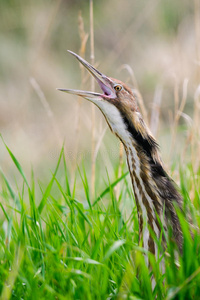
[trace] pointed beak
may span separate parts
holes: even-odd
[[[85,60],[75,53],[71,51],[68,50],[69,54],[70,53],[77,58],[82,65],[89,71],[96,80],[100,87],[103,93],[99,93],[87,91],[78,90],[70,89],[66,89],[58,88],[60,91],[68,93],[77,95],[83,97],[88,100],[95,102],[104,99],[114,99],[116,96],[115,91],[113,87],[113,83],[111,79],[103,74],[95,68]]]

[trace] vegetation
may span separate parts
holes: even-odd
[[[168,240],[166,254],[161,258],[148,253],[138,244],[138,226],[137,213],[125,159],[118,143],[105,129],[101,114],[91,117],[90,108],[87,103],[70,99],[56,91],[56,87],[89,89],[87,75],[78,69],[78,63],[65,53],[67,48],[79,52],[89,60],[91,50],[87,46],[88,34],[91,30],[88,1],[69,0],[65,1],[13,1],[1,0],[0,7],[2,14],[0,22],[0,58],[1,62],[0,75],[0,130],[2,137],[0,141],[0,294],[1,300],[14,299],[165,299],[200,299],[200,214],[200,162],[199,149],[200,127],[200,74],[199,69],[200,47],[200,8],[198,0],[190,1],[157,0],[125,1],[94,1],[94,22],[95,64],[103,73],[122,80],[140,89],[142,96],[140,106],[141,111],[161,145],[162,157],[171,175],[180,186],[184,201],[184,213],[178,212],[184,235],[183,254],[177,254],[176,245]],[[192,238],[183,214],[189,210],[193,220]],[[149,255],[150,267],[145,264],[145,255]],[[156,240],[161,250],[161,242]],[[78,77],[82,72],[80,84]]]
[[[127,184],[126,173],[113,182],[108,179],[109,184],[104,190],[98,192],[99,196],[92,204],[90,194],[88,180],[84,167],[78,171],[85,193],[84,199],[76,199],[76,179],[72,189],[70,188],[69,179],[64,153],[62,148],[58,162],[49,184],[45,187],[40,184],[41,193],[38,201],[35,196],[35,181],[33,171],[30,183],[28,182],[20,164],[9,148],[5,145],[15,166],[23,180],[22,188],[15,190],[2,172],[4,182],[1,194],[5,204],[0,206],[4,216],[1,218],[0,273],[0,290],[2,299],[142,299],[194,299],[200,292],[200,239],[197,228],[193,230],[194,237],[192,241],[189,229],[184,217],[179,213],[180,220],[184,235],[183,253],[175,258],[176,246],[170,242],[166,251],[170,254],[163,257],[166,273],[162,275],[160,260],[149,253],[151,268],[147,267],[144,258],[144,249],[138,246],[138,228],[136,207],[133,202],[131,212],[126,210],[125,199],[133,197],[132,192]],[[190,165],[180,171],[182,193],[185,201],[185,209],[191,209],[194,224],[200,225],[199,211],[200,205],[199,186]],[[192,206],[188,196],[188,189],[194,185],[194,207]],[[116,199],[115,186],[120,183],[120,196]],[[152,292],[151,275],[155,278],[155,288]],[[182,173],[187,172],[189,176],[185,178]],[[161,249],[161,241],[156,241]]]

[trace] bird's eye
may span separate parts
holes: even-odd
[[[115,85],[114,88],[116,91],[120,91],[122,88],[122,86],[120,85]]]

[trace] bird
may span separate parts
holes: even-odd
[[[165,250],[166,246],[166,237],[169,236],[169,227],[171,234],[170,238],[174,241],[178,249],[181,253],[183,244],[183,235],[177,212],[177,208],[182,211],[183,203],[183,199],[176,184],[171,177],[167,174],[160,156],[159,145],[145,122],[140,112],[137,102],[137,94],[127,85],[121,81],[105,75],[77,54],[68,50],[94,77],[102,91],[101,93],[80,90],[59,88],[60,91],[80,96],[91,102],[97,106],[103,114],[110,129],[122,143],[126,152],[127,163],[131,179],[133,192],[136,203],[139,227],[139,244],[148,252],[158,256],[158,247],[156,241],[160,239]]]

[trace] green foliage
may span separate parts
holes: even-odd
[[[193,240],[183,213],[177,210],[184,236],[183,254],[177,254],[176,246],[168,241],[168,254],[156,259],[152,254],[145,253],[144,249],[138,245],[138,230],[137,213],[133,203],[132,213],[123,206],[124,199],[132,197],[132,193],[127,184],[126,178],[127,172],[118,179],[112,180],[108,178],[109,185],[102,191],[97,191],[99,196],[95,199],[91,199],[87,175],[84,168],[77,170],[82,182],[85,195],[83,199],[76,199],[76,182],[71,186],[63,149],[60,154],[55,170],[47,187],[41,190],[41,200],[36,199],[35,186],[35,181],[33,172],[29,183],[19,162],[9,148],[5,145],[12,160],[24,182],[21,188],[13,188],[1,170],[1,175],[3,182],[1,193],[0,244],[0,287],[1,299],[143,299],[197,299],[196,295],[200,295],[200,238],[196,227],[192,230]],[[185,209],[190,211],[193,219],[193,223],[199,226],[199,191],[196,177],[192,176],[184,177],[185,171],[180,169],[181,187],[185,202]],[[188,194],[188,187],[194,187],[194,206],[190,202]],[[114,189],[120,181],[120,194],[117,200]],[[147,254],[151,268],[146,265],[145,258]],[[187,174],[193,174],[192,168],[188,165]],[[56,195],[52,192],[53,186],[58,188]],[[156,241],[161,250],[161,239]],[[161,265],[165,267],[165,272],[161,272]]]

